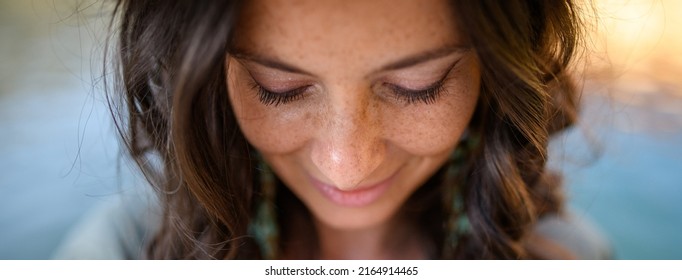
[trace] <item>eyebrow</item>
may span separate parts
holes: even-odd
[[[465,52],[471,49],[469,46],[447,46],[432,50],[430,50],[406,57],[383,66],[379,68],[378,72],[397,70],[406,68],[447,56],[456,52]],[[252,53],[241,50],[236,50],[230,53],[235,58],[243,60],[248,60],[266,67],[275,69],[291,73],[313,76],[314,75],[297,67],[278,60],[273,58]]]
[[[238,59],[251,61],[266,67],[281,70],[287,72],[312,76],[315,76],[310,73],[294,66],[288,64],[284,62],[278,61],[275,59],[264,56],[251,53],[244,51],[237,50],[230,53],[233,57]]]
[[[379,72],[386,71],[396,70],[406,68],[420,64],[429,61],[441,58],[449,55],[456,52],[464,52],[469,50],[469,47],[461,46],[447,46],[441,48],[427,51],[401,59],[397,61],[384,66],[380,68]]]

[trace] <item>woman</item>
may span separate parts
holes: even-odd
[[[117,50],[120,87],[114,93],[122,101],[118,125],[132,155],[156,190],[162,210],[158,231],[146,248],[148,258],[418,259],[427,258],[558,258],[582,256],[538,231],[538,222],[562,211],[559,178],[545,169],[549,137],[575,122],[578,95],[568,72],[580,41],[580,22],[576,5],[570,1],[260,1],[120,1],[117,5],[119,44]]]

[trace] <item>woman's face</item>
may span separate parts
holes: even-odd
[[[469,122],[478,98],[480,73],[476,55],[458,33],[451,7],[442,0],[416,1],[381,0],[377,1],[257,0],[248,2],[243,9],[237,24],[233,50],[227,60],[227,80],[231,103],[241,129],[249,142],[259,151],[275,172],[310,210],[318,222],[337,229],[362,229],[388,222],[411,194],[445,163]]]

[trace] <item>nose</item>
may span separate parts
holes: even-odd
[[[382,129],[378,110],[370,104],[371,100],[359,98],[343,98],[343,100],[337,100],[326,113],[324,121],[312,150],[312,161],[321,173],[339,189],[347,191],[355,189],[377,169],[385,159],[386,149],[382,134]]]

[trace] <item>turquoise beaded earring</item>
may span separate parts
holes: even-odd
[[[464,202],[461,192],[462,185],[466,179],[461,173],[466,165],[466,161],[470,160],[473,152],[478,147],[479,141],[478,137],[466,131],[455,150],[451,155],[447,166],[445,184],[447,184],[443,198],[443,206],[446,214],[446,220],[444,224],[445,236],[445,247],[451,250],[444,250],[445,257],[450,258],[459,244],[459,239],[470,232],[470,226],[468,218],[465,211]]]
[[[258,203],[255,215],[252,220],[249,228],[249,232],[255,239],[260,249],[263,259],[276,259],[278,255],[279,234],[279,230],[277,222],[276,201],[276,184],[275,175],[267,164],[259,156],[258,168],[256,171],[258,172],[261,186],[261,198]]]

